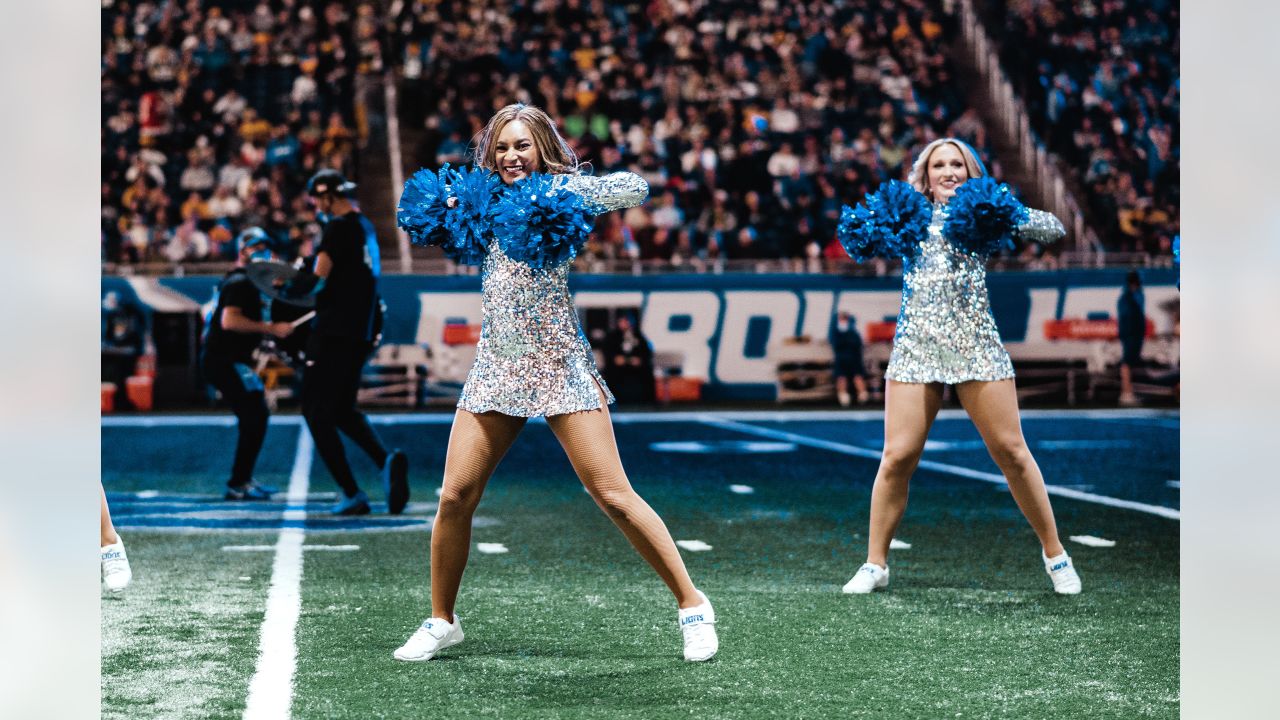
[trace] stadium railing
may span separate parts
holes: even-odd
[[[1050,210],[1068,225],[1076,242],[1076,250],[1083,251],[1091,249],[1100,251],[1103,247],[1095,231],[1085,223],[1081,205],[1067,187],[1065,178],[1044,144],[1032,130],[1029,116],[1002,67],[994,43],[984,28],[971,0],[960,0],[960,41],[972,60],[972,65],[982,77],[997,105],[995,109],[1006,135],[1017,145],[1022,163],[1032,174],[1050,202]]]

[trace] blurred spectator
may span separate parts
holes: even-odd
[[[834,353],[834,361],[833,372],[835,379],[838,401],[842,407],[849,407],[854,398],[849,389],[851,383],[855,389],[857,404],[865,404],[870,399],[866,381],[866,372],[863,354],[863,340],[857,329],[854,318],[846,311],[840,311],[837,317],[837,321],[831,333],[831,342]]]
[[[1125,287],[1117,303],[1118,333],[1122,349],[1120,372],[1121,391],[1119,401],[1122,406],[1134,406],[1139,404],[1132,385],[1132,369],[1141,365],[1141,357],[1146,331],[1145,303],[1140,274],[1136,271],[1130,271],[1127,276]]]
[[[620,403],[640,402],[653,403],[655,398],[655,386],[652,351],[649,342],[635,325],[630,315],[624,313],[618,316],[615,328],[610,331],[603,344],[603,352],[605,360],[604,378]]]

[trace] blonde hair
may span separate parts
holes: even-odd
[[[497,170],[496,141],[505,127],[512,122],[521,121],[527,126],[538,153],[542,172],[553,174],[577,174],[581,166],[576,155],[558,131],[553,120],[538,107],[521,103],[506,105],[495,113],[475,140],[473,157],[477,166],[490,170]]]
[[[928,164],[931,154],[944,144],[950,144],[961,153],[969,178],[983,177],[987,174],[984,166],[972,148],[966,143],[950,136],[932,141],[922,150],[913,163],[907,181],[912,187],[923,194],[932,201],[932,192],[928,185]]]

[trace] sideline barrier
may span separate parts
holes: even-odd
[[[746,274],[649,276],[572,274],[569,281],[589,339],[596,343],[618,313],[633,313],[656,352],[680,359],[668,375],[696,381],[701,399],[775,399],[778,349],[786,338],[799,335],[826,339],[840,310],[849,311],[863,334],[868,361],[886,361],[901,297],[901,278],[789,274]],[[1099,358],[1099,344],[1115,342],[1101,324],[1114,323],[1117,301],[1124,286],[1126,269],[1046,272],[990,272],[988,278],[991,303],[1002,338],[1015,362],[1072,363]],[[388,310],[384,328],[384,343],[430,346],[432,353],[431,373],[435,382],[458,383],[464,379],[472,361],[481,318],[480,277],[476,276],[429,276],[397,275],[382,277],[379,285]],[[1172,339],[1178,295],[1173,269],[1143,269],[1150,335]],[[153,279],[166,292],[179,293],[201,307],[211,302],[219,277],[186,277]],[[145,306],[131,284],[120,277],[103,277],[102,288]],[[1168,351],[1150,343],[1143,354],[1160,353],[1167,361]],[[692,394],[692,387],[671,388],[672,394]]]

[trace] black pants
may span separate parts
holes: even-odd
[[[266,434],[269,414],[260,380],[248,365],[217,356],[205,354],[201,358],[202,370],[207,381],[221,392],[224,399],[230,406],[238,420],[238,436],[230,478],[227,482],[228,486],[239,487],[252,481],[253,471]]]
[[[346,435],[369,456],[380,469],[385,464],[388,453],[366,418],[356,407],[358,390],[363,367],[371,349],[371,343],[332,337],[313,336],[309,345],[302,385],[302,401],[303,413],[319,454],[334,479],[348,498],[355,495],[359,489],[348,463],[339,431]]]

